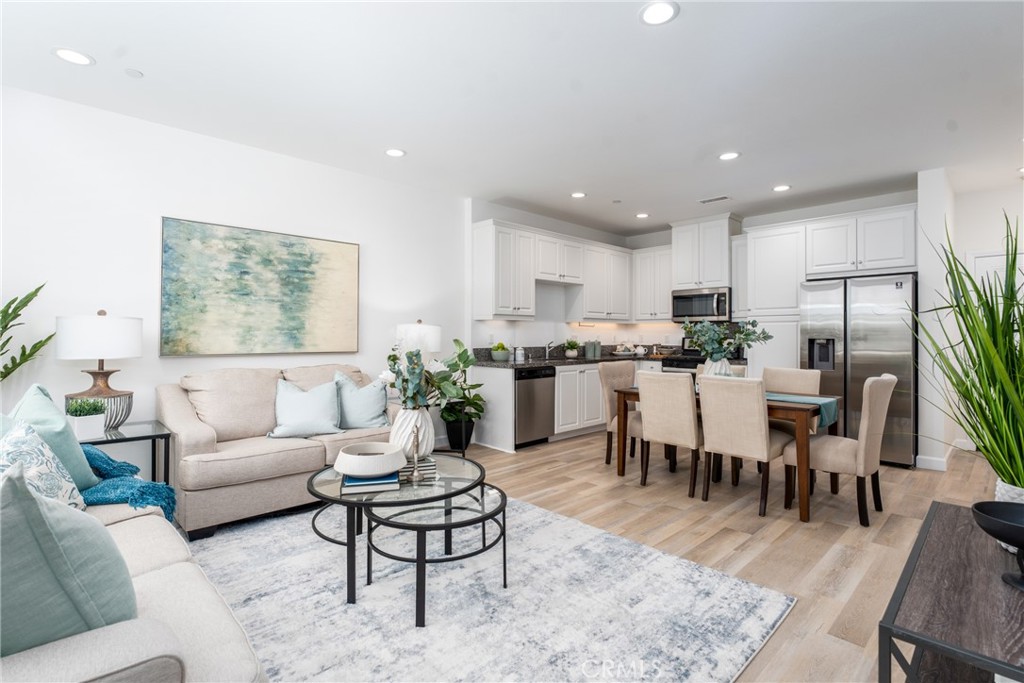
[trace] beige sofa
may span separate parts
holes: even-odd
[[[334,463],[341,447],[347,444],[387,440],[391,427],[348,430],[342,433],[302,438],[269,438],[265,435],[276,427],[275,401],[278,379],[284,379],[306,389],[334,380],[336,370],[347,374],[362,388],[373,379],[354,366],[331,364],[284,369],[233,368],[187,375],[178,383],[157,386],[157,418],[172,431],[168,479],[177,492],[176,520],[192,540],[210,534],[221,524],[316,501],[306,490],[309,474]],[[388,404],[389,423],[401,406]]]
[[[195,681],[263,681],[267,679],[245,633],[223,599],[192,558],[187,544],[157,507],[135,509],[125,504],[92,506],[85,511],[105,524],[126,562],[135,589],[138,617],[88,631],[3,657],[0,663],[3,681],[145,681],[153,683]]]

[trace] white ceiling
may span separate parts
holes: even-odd
[[[149,3],[2,3],[2,80],[9,85],[413,186],[486,200],[625,235],[662,230],[668,222],[727,212],[749,216],[915,188],[916,171],[946,166],[956,191],[1004,188],[1020,181],[1024,113],[1024,2],[805,3],[681,3],[681,16],[667,25],[652,28],[638,22],[639,3],[585,2],[241,3],[183,2]],[[73,67],[49,54],[53,47],[72,47],[96,58],[92,67]],[[396,161],[382,154],[389,146],[405,149],[409,155]],[[738,161],[720,162],[719,152],[741,150]],[[697,200],[720,195],[732,199],[704,207]],[[126,67],[145,72],[143,80],[126,77]],[[788,194],[771,191],[780,182],[793,185]],[[583,201],[568,197],[576,189],[589,194]]]

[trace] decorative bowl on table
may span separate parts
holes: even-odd
[[[374,477],[386,475],[399,471],[407,462],[405,454],[400,444],[394,444],[382,442],[365,442],[367,443],[350,444],[342,447],[333,468],[341,473],[357,477]]]
[[[510,351],[506,349],[504,350],[496,350],[492,349],[490,353],[493,361],[496,362],[508,362],[510,355]]]
[[[983,501],[972,505],[972,513],[977,524],[988,534],[999,541],[1017,548],[1016,557],[1021,576],[1006,571],[1002,577],[1004,582],[1024,592],[1024,503],[996,501]]]

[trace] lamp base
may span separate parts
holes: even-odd
[[[105,416],[105,431],[111,431],[115,430],[126,421],[133,407],[133,391],[113,390],[109,385],[109,376],[119,370],[113,369],[111,370],[82,370],[93,378],[93,384],[87,391],[65,395],[65,408],[70,400],[82,398],[96,399],[104,401],[107,405]]]

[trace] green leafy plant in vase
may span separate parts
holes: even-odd
[[[67,400],[65,409],[68,419],[77,438],[82,440],[100,437],[105,434],[105,421],[106,403],[100,399],[80,398]]]
[[[576,358],[578,355],[580,343],[575,339],[567,339],[564,344],[566,358]]]
[[[704,374],[731,376],[731,370],[727,358],[737,350],[750,348],[755,344],[765,343],[774,337],[764,329],[757,329],[757,320],[750,320],[732,324],[717,324],[705,320],[697,323],[685,322],[680,325],[685,335],[690,341],[690,345],[698,350],[706,357]]]
[[[946,274],[947,292],[940,294],[941,305],[915,315],[918,322],[918,338],[931,360],[938,378],[921,366],[922,374],[946,395],[946,405],[936,405],[967,434],[998,477],[995,495],[997,500],[1024,502],[1024,347],[1021,340],[1024,327],[1024,283],[1018,261],[1019,226],[1013,227],[1005,213],[1005,272],[999,278],[991,274],[976,278],[955,254],[949,236],[941,254]]]

